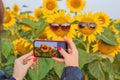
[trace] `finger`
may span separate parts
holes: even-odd
[[[19,58],[22,59],[27,59],[25,58],[29,57],[33,55],[33,49],[32,51],[26,54]]]
[[[68,49],[68,50],[69,55],[72,51],[71,49]]]
[[[30,62],[29,60],[25,66],[27,69],[33,64],[33,60],[31,58]]]
[[[28,61],[32,59],[33,58],[35,57],[33,56],[32,56],[25,58],[23,61],[23,63]]]
[[[33,65],[38,66],[37,62],[33,62]]]
[[[58,51],[59,51],[61,55],[63,55],[64,58],[66,58],[68,54],[64,49],[58,46],[56,47]]]
[[[34,67],[32,66],[30,66],[30,69],[34,70]]]
[[[36,57],[34,57],[33,60],[33,62],[36,62],[38,58]]]
[[[60,62],[64,62],[64,59],[53,57],[51,58],[54,60]]]
[[[69,39],[66,37],[64,37],[64,39],[68,44],[72,50],[72,52],[76,51],[76,47],[74,43],[75,42],[73,42]]]

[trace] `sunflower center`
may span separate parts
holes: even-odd
[[[11,21],[11,17],[8,12],[5,12],[5,17],[4,15],[3,23],[9,23],[7,22]]]
[[[80,28],[79,31],[84,34],[87,35],[93,34],[92,33],[96,30],[94,29],[90,29],[89,26],[85,26],[84,28]]]
[[[105,22],[105,18],[101,16],[97,19],[100,21],[100,24],[104,24]]]
[[[49,47],[45,44],[46,45],[42,45],[41,49],[40,47],[41,51],[46,52],[50,51],[49,50]]]
[[[47,1],[46,8],[49,10],[53,10],[55,7],[55,3],[50,1],[48,3]]]
[[[59,29],[56,31],[53,32],[58,36],[65,36],[69,31],[70,30],[66,31],[63,31],[61,28],[60,26]],[[58,17],[57,20],[56,18],[54,22],[58,24],[62,24],[68,22],[64,17]]]
[[[25,48],[21,48],[24,47],[22,45],[18,45],[16,48],[18,52],[21,52],[19,53],[23,54],[27,53],[27,50]]]
[[[118,47],[118,46],[109,45],[102,41],[101,40],[98,44],[98,49],[104,54],[109,54],[115,51]]]
[[[71,0],[71,6],[74,8],[79,8],[81,5],[81,1],[79,0]]]
[[[54,22],[58,24],[62,24],[66,22],[69,22],[63,17],[58,17],[57,20],[56,18]]]

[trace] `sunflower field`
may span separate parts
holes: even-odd
[[[80,69],[84,72],[85,76],[85,80],[120,80],[120,19],[114,19],[113,21],[109,15],[102,11],[94,12],[83,12],[84,7],[85,7],[87,2],[84,0],[66,0],[66,5],[69,10],[69,13],[65,10],[61,9],[59,9],[58,2],[61,0],[43,0],[42,6],[41,6],[37,8],[33,10],[35,11],[27,11],[21,12],[21,11],[18,5],[13,5],[12,8],[6,7],[5,8],[4,18],[3,23],[2,41],[1,51],[0,58],[0,69],[4,70],[7,75],[12,75],[14,62],[15,59],[29,52],[33,49],[33,41],[42,39],[47,40],[63,40],[64,35],[65,36],[72,40],[76,45],[79,52],[79,65]],[[38,66],[34,66],[36,70],[29,70],[27,75],[25,76],[24,80],[59,80],[61,76],[64,67],[64,63],[61,63],[54,61],[50,58],[40,58],[36,61],[38,62]]]

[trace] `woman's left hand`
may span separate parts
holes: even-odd
[[[26,74],[28,70],[31,66],[33,64],[36,62],[37,58],[33,56],[33,51],[31,51],[31,52],[25,55],[24,55],[21,57],[15,60],[14,65],[13,77],[17,80],[23,80],[23,79]]]

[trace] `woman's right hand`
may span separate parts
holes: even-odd
[[[78,51],[74,43],[75,42],[73,42],[67,38],[65,36],[64,39],[68,44],[69,48],[67,53],[63,48],[62,48],[58,46],[57,47],[58,51],[63,55],[64,59],[53,57],[52,59],[59,62],[65,62],[66,68],[67,66],[71,66],[78,67],[79,66],[78,57]]]

